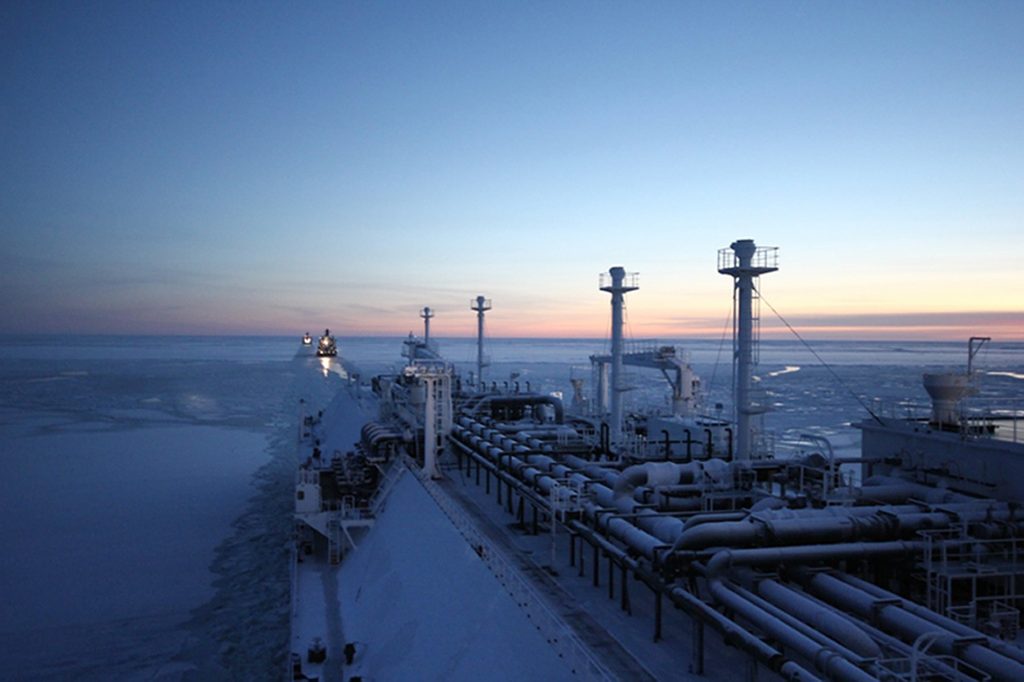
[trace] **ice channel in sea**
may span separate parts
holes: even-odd
[[[290,491],[295,453],[296,377],[308,377],[327,394],[338,377],[325,378],[288,359],[242,360],[182,348],[179,340],[167,340],[162,347],[149,342],[145,358],[114,348],[105,353],[88,343],[56,354],[41,354],[0,344],[0,524],[2,607],[0,614],[0,678],[42,680],[275,679],[284,668],[288,603],[286,550],[290,529]]]

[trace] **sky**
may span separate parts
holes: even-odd
[[[732,285],[717,269],[717,251],[742,237],[779,249],[779,271],[761,278],[762,297],[808,338],[1024,339],[1024,3],[1016,2],[198,2],[8,2],[0,6],[0,333],[219,334],[299,334],[328,326],[341,335],[398,334],[420,329],[419,308],[434,308],[433,335],[472,336],[476,327],[469,300],[483,294],[492,300],[487,332],[499,336],[603,336],[609,328],[608,295],[598,290],[598,274],[615,265],[639,274],[640,289],[627,296],[628,331],[635,337],[718,337],[731,310]],[[763,310],[765,336],[788,333]]]

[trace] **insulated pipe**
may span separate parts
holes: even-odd
[[[818,629],[816,625],[809,623],[794,615],[791,610],[787,610],[738,585],[727,583],[728,587],[739,595],[771,615],[816,641],[822,646],[832,648],[849,660],[858,663],[875,657],[864,655],[850,648],[823,630]],[[837,618],[841,617],[833,610],[828,610],[828,606],[819,606],[821,610],[826,610]],[[879,647],[862,631],[857,628],[861,635],[873,644],[880,651]]]
[[[939,502],[977,502],[979,498],[942,488],[938,488],[904,479],[897,476],[874,476],[861,483],[867,490],[890,485],[903,486],[910,490],[912,495],[933,495],[940,498]],[[936,495],[937,491],[943,494]]]
[[[781,564],[796,562],[806,563],[814,561],[848,559],[860,559],[878,556],[907,554],[923,549],[924,545],[922,541],[892,541],[888,542],[864,542],[827,545],[816,545],[745,549],[724,549],[715,553],[706,565],[706,573],[710,581],[729,568],[736,565]]]
[[[783,658],[782,654],[758,637],[719,612],[695,595],[677,586],[668,593],[674,603],[693,614],[713,624],[723,635],[727,643],[732,642],[765,663],[772,669],[780,668],[780,662]],[[808,679],[803,676],[794,679]]]
[[[758,500],[749,510],[753,513],[762,513],[768,511],[773,511],[787,508],[787,503],[783,498],[771,496],[766,496]]]
[[[898,595],[883,589],[849,574],[840,573],[835,576],[846,583],[881,599],[898,599],[902,601],[902,608],[913,614],[921,617],[959,636],[975,638],[982,637],[987,640],[987,645],[994,650],[1021,663],[1024,663],[1024,650],[1012,644],[995,638],[955,621],[927,608],[908,600],[903,599]]]
[[[657,503],[657,507],[660,512],[685,512],[689,511],[693,512],[702,510],[703,504],[701,498],[697,497],[668,497],[660,499]]]
[[[555,420],[557,424],[562,424],[564,420],[564,409],[562,405],[561,400],[553,396],[541,395],[504,395],[500,396],[487,396],[482,399],[478,407],[487,404],[494,406],[505,407],[522,406],[544,404],[551,405],[555,412]]]
[[[802,508],[798,509],[791,509],[787,508],[758,510],[750,514],[765,520],[776,520],[806,518],[812,517],[817,518],[838,518],[856,516],[869,516],[882,512],[893,514],[916,513],[921,511],[921,506],[912,504],[895,506],[883,505],[847,507]]]
[[[885,629],[896,634],[906,642],[916,642],[919,637],[932,633],[940,633],[931,647],[944,654],[957,656],[1003,682],[1017,682],[1024,679],[1024,665],[983,645],[966,640],[931,621],[916,615],[898,606],[845,583],[832,576],[821,573],[808,578],[804,573],[807,583],[813,593],[842,608],[865,618],[871,619]]]
[[[820,678],[814,675],[795,662],[784,659],[782,654],[760,638],[726,617],[691,593],[677,587],[665,592],[676,606],[687,611],[691,617],[700,619],[707,622],[721,632],[726,643],[744,650],[772,669],[777,671],[782,678],[794,682],[820,682]],[[570,527],[600,547],[624,565],[631,567],[640,578],[645,573],[631,557],[586,526],[577,521],[569,521]],[[643,577],[644,582],[658,591],[664,591]]]
[[[751,549],[747,550],[724,550],[717,553],[706,565],[706,577],[713,596],[719,601],[734,610],[772,636],[798,651],[811,661],[831,679],[867,681],[876,679],[827,648],[823,648],[810,639],[739,596],[724,588],[721,581],[722,572],[735,565],[752,565],[770,563],[806,562],[828,558],[859,558],[878,555],[907,553],[919,548],[922,543],[891,542],[887,543],[855,543],[843,545]]]
[[[621,472],[614,486],[616,495],[623,496],[630,495],[635,487],[646,486],[653,488],[660,486],[692,481],[697,473],[690,465],[667,462],[648,462],[628,467]]]
[[[707,564],[709,580],[725,567],[737,563],[782,562],[792,560],[804,561],[823,558],[847,558],[893,551],[906,551],[910,543],[860,543],[851,545],[836,545],[816,547],[792,547],[764,550],[727,550],[719,553]],[[653,559],[660,547],[656,538],[620,518],[612,518],[589,502],[585,510],[608,532]],[[991,650],[983,650],[976,652],[968,652],[981,668],[986,663],[989,668],[1001,669],[999,659],[1007,660]],[[505,457],[510,467],[521,471],[524,466],[521,460],[503,452],[500,447],[489,448],[488,454],[500,460]],[[652,526],[656,531],[667,532],[664,524],[658,522],[668,520],[679,522],[674,519],[652,519],[643,517],[659,515],[638,515],[637,522]],[[615,502],[615,496],[611,489],[598,485],[594,489],[599,502],[606,505],[610,502]],[[828,666],[830,657],[817,664]],[[632,512],[630,500],[622,500],[628,507]],[[539,473],[535,468],[531,472]]]
[[[883,540],[910,536],[922,529],[949,527],[955,520],[948,514],[936,512],[898,515],[878,514],[867,516],[848,515],[836,517],[828,516],[773,520],[760,515],[751,515],[744,521],[711,523],[692,527],[684,531],[674,543],[673,551],[704,549],[710,547],[735,547],[761,543],[777,545],[838,542],[862,539]]]
[[[664,546],[664,542],[620,517],[615,517],[611,514],[605,512],[600,506],[588,501],[583,504],[584,513],[590,518],[594,519],[598,527],[640,553],[652,561],[657,558],[657,550]],[[610,489],[596,484],[593,489],[600,495],[602,489],[607,492],[606,500],[611,494]]]
[[[701,535],[710,538],[704,546],[749,544],[764,535],[781,544],[794,541],[807,542],[834,538],[838,528],[842,539],[883,535],[900,535],[919,527],[947,523],[947,517],[941,514],[920,514],[898,517],[899,522],[894,525],[891,516],[853,523],[849,518],[833,519],[810,518],[794,522],[770,522],[763,528],[750,522],[726,525],[718,523],[709,525],[703,532],[688,531],[685,538],[677,519],[666,519],[648,510],[638,515],[635,523],[667,543],[675,540],[675,545],[688,549],[699,546]],[[615,486],[622,491],[623,481],[634,483],[653,474],[671,479],[679,472],[692,472],[694,468],[671,464],[661,463],[656,467],[646,465],[629,469],[618,477]],[[489,429],[484,435],[498,441],[505,450],[523,451],[523,446],[514,444],[522,437],[512,438]],[[548,493],[554,482],[541,475],[539,470],[533,469],[525,474],[528,480]],[[520,460],[509,458],[508,467],[522,474],[526,465]],[[626,514],[635,514],[635,505],[628,502],[614,506],[619,511]],[[546,459],[533,462],[548,470],[552,469],[552,461]],[[613,472],[598,469],[607,481],[616,477]],[[502,458],[499,453],[488,453],[491,457]],[[461,420],[462,425],[471,424],[470,420]],[[643,546],[645,553],[649,544],[645,540]]]
[[[886,653],[893,652],[900,656],[909,658],[914,652],[913,647],[894,636],[876,627],[868,622],[860,621],[855,623],[859,629],[863,630],[867,635],[885,647]],[[950,679],[958,679],[962,676],[960,672],[949,665],[933,658],[930,662],[933,669],[941,673],[946,673]],[[807,593],[802,593],[805,598],[818,604],[823,608],[832,608],[829,604]],[[953,665],[957,665],[958,661],[954,661]]]
[[[793,615],[816,630],[835,640],[864,658],[880,658],[882,653],[878,645],[858,627],[834,611],[826,608],[772,579],[764,579],[757,583],[756,590],[759,595],[777,607]]]
[[[882,503],[898,503],[905,502],[910,499],[915,499],[931,503],[962,502],[976,501],[976,499],[947,490],[909,482],[901,482],[870,485],[864,485],[859,488],[846,487],[834,490],[836,497],[843,497],[857,499],[867,499]]]
[[[716,601],[735,612],[770,636],[814,663],[815,667],[829,679],[839,680],[843,682],[875,682],[876,678],[870,675],[845,659],[834,650],[828,647],[824,647],[818,642],[783,622],[727,588],[721,580],[709,580],[709,588]]]
[[[713,513],[699,514],[691,517],[684,522],[684,531],[694,526],[725,521],[739,521],[747,518],[749,512],[713,512]]]
[[[659,539],[659,545],[671,545],[682,532],[682,522],[678,519],[660,514],[649,509],[638,509],[635,501],[627,497],[616,496],[613,490],[603,485],[598,484],[591,487],[594,497],[602,507],[616,509],[619,513],[632,516],[633,524],[645,532]]]
[[[900,515],[921,513],[928,511],[938,511],[956,514],[958,518],[968,517],[972,520],[1013,520],[1012,509],[1008,503],[992,500],[977,500],[970,502],[955,502],[938,505],[905,504],[895,505],[882,505],[846,507],[834,506],[822,508],[813,508],[791,509],[786,508],[774,509],[752,510],[751,514],[763,519],[770,520],[821,517],[869,516],[876,514]]]
[[[678,484],[694,484],[702,482],[706,470],[711,478],[720,480],[732,474],[731,464],[722,459],[711,459],[706,461],[681,463],[667,462],[648,462],[628,467],[622,471],[614,487],[617,494],[628,495],[635,487],[646,486],[659,490],[666,487],[674,487]]]
[[[787,661],[780,666],[778,673],[782,678],[794,682],[825,682],[821,678],[813,674],[798,664],[792,661]]]
[[[594,483],[591,488],[598,504],[590,501],[583,504],[584,512],[604,530],[651,560],[657,560],[657,551],[673,541],[682,529],[681,521],[646,510],[634,518],[636,525],[607,512],[608,507],[625,514],[635,514],[635,503],[628,499],[617,500],[611,488]],[[502,447],[481,442],[478,449],[491,459],[499,463],[505,460],[505,467],[522,475],[527,467],[522,460],[505,451]],[[530,474],[535,483],[541,483],[549,492],[555,481],[541,475],[539,470],[534,469]],[[493,431],[485,431],[484,435],[499,440],[506,438]],[[463,428],[452,431],[457,438],[470,432]],[[539,464],[540,458],[554,462],[543,456],[536,456]]]

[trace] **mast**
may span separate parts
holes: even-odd
[[[757,247],[752,239],[742,239],[732,243],[729,248],[719,250],[719,273],[734,277],[734,299],[736,303],[734,323],[734,362],[736,367],[734,393],[737,429],[736,460],[745,461],[751,458],[753,437],[750,417],[761,412],[761,408],[754,405],[751,395],[751,385],[758,341],[755,326],[759,321],[754,308],[756,289],[755,280],[759,275],[777,271],[777,247]]]
[[[430,319],[434,316],[434,312],[428,307],[424,307],[420,313],[421,318],[424,320],[424,343],[429,345]]]
[[[485,359],[483,348],[484,332],[484,312],[491,309],[491,301],[480,294],[474,301],[471,301],[471,309],[477,312],[478,327],[477,344],[477,380],[478,386],[483,386],[483,368],[488,364]]]
[[[616,266],[609,269],[607,277],[602,273],[600,281],[600,290],[610,293],[612,314],[611,327],[611,353],[612,357],[611,376],[611,394],[610,437],[612,445],[618,445],[621,439],[623,415],[622,393],[625,389],[622,384],[623,324],[624,294],[638,289],[636,273],[627,274],[622,267]]]

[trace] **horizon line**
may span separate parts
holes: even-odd
[[[302,334],[272,332],[232,332],[228,333],[206,332],[176,332],[170,333],[138,332],[63,332],[61,334],[79,337],[106,338],[273,338],[302,338]],[[814,336],[802,335],[803,340],[821,342],[914,343],[965,343],[971,337],[927,338],[899,337]],[[605,336],[573,335],[547,335],[525,336],[487,335],[483,340],[523,340],[528,341],[549,340],[596,341],[606,342],[610,338]],[[648,342],[685,340],[721,342],[722,338],[705,335],[634,336],[623,340],[627,342]],[[333,334],[337,339],[406,339],[409,335],[388,332]],[[53,336],[54,332],[0,332],[0,338],[35,338]],[[433,340],[476,340],[476,335],[431,335]],[[769,338],[761,338],[760,342],[801,341],[793,335],[774,335]],[[992,343],[1024,343],[1024,337],[990,337]]]

